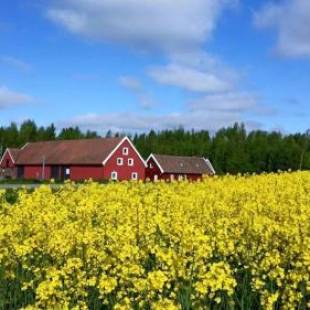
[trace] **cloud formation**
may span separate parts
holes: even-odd
[[[140,106],[144,109],[149,109],[155,106],[156,102],[146,90],[142,84],[137,78],[130,76],[121,76],[119,79],[120,84],[125,88],[131,92],[138,100]]]
[[[27,72],[31,70],[31,65],[17,58],[10,56],[0,56],[0,62],[6,65],[17,69],[24,72]]]
[[[158,0],[91,0],[63,0],[54,5],[49,8],[47,14],[50,19],[56,23],[62,25],[72,32],[93,39],[126,44],[140,50],[159,50],[167,52],[178,50],[187,50],[188,48],[199,47],[209,38],[216,25],[217,20],[224,8],[236,2],[236,0]]]
[[[227,91],[231,89],[232,87],[231,83],[220,76],[218,76],[214,73],[209,71],[204,71],[188,66],[173,63],[166,66],[156,67],[149,70],[149,75],[156,81],[162,84],[179,87],[189,91],[196,92],[218,92]]]
[[[109,130],[121,132],[144,132],[153,129],[159,130],[179,128],[181,126],[186,129],[190,130],[191,129],[199,130],[208,128],[208,130],[214,131],[222,127],[230,125],[237,121],[241,121],[240,114],[236,112],[212,111],[201,113],[201,111],[194,111],[190,112],[182,112],[159,115],[143,115],[135,113],[125,113],[95,114],[89,114],[77,116],[70,120],[58,122],[58,127],[78,126],[84,129],[92,129],[100,131],[100,132]],[[251,120],[245,122],[249,129],[259,128],[261,124]]]
[[[32,98],[29,96],[25,94],[10,90],[6,87],[4,86],[0,86],[0,110],[11,107],[17,105],[28,103],[32,101]]]
[[[255,14],[255,23],[257,27],[264,29],[272,29],[276,31],[277,35],[277,40],[275,49],[278,54],[285,57],[310,57],[310,0],[282,0],[284,1],[271,2],[263,7],[260,11]]]
[[[126,114],[116,113],[100,115],[96,114],[88,114],[75,117],[68,121],[69,124],[98,129],[106,129],[138,131],[142,130],[172,128],[180,126],[190,129],[216,129],[231,123],[244,120],[244,113],[256,109],[259,102],[253,94],[239,89],[238,84],[240,76],[236,71],[229,68],[219,60],[207,54],[204,50],[205,44],[212,35],[223,10],[238,3],[238,0],[159,0],[155,1],[151,0],[65,0],[54,2],[49,8],[47,14],[49,19],[55,23],[78,35],[100,41],[122,44],[139,51],[153,52],[162,56],[166,63],[161,65],[146,67],[146,74],[155,82],[164,85],[177,87],[192,95],[201,97],[185,106],[185,111],[180,107],[181,112],[158,115],[153,115],[137,113]],[[155,106],[154,102],[140,80],[132,76],[122,76],[119,80],[120,84],[134,95],[143,109]]]
[[[258,98],[254,95],[250,93],[244,92],[226,92],[228,93],[215,94],[205,95],[205,96],[191,102],[189,105],[192,110],[219,111],[218,112],[222,111],[233,112],[241,113],[250,110],[254,110],[256,107],[258,102]]]

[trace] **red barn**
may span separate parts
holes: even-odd
[[[195,181],[201,179],[203,175],[214,175],[215,171],[211,163],[208,159],[197,157],[171,156],[165,155],[151,154],[147,160],[146,177],[150,179],[155,181],[159,179],[168,180],[179,180],[186,179]]]
[[[12,148],[8,148],[3,155],[0,162],[0,177],[9,178],[15,178],[16,176],[16,167],[15,165],[19,150],[20,149]]]
[[[13,170],[12,177],[27,179],[50,179],[63,180],[68,179],[76,181],[88,179],[99,180],[145,180],[145,162],[128,137],[123,138],[109,138],[73,140],[67,140],[29,143],[20,149],[7,149],[3,155],[0,164],[1,169],[6,171]]]

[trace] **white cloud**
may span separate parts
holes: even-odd
[[[156,105],[155,101],[152,97],[146,90],[138,79],[131,76],[121,76],[119,79],[120,84],[131,92],[138,100],[140,106],[144,109],[149,109]]]
[[[129,45],[140,50],[155,50],[170,51],[191,49],[194,47],[200,47],[210,36],[215,27],[218,17],[224,8],[236,2],[236,0],[155,0],[74,0],[64,0],[56,2],[59,4],[50,6],[47,14],[52,21],[65,27],[70,31],[74,33],[98,40],[122,43]]]
[[[4,86],[0,86],[0,110],[3,109],[11,107],[16,105],[28,103],[32,101],[32,98],[29,96],[25,94],[10,90],[6,87]]]
[[[197,99],[190,103],[190,108],[193,110],[222,111],[243,112],[256,109],[258,101],[257,97],[250,93],[244,92],[229,92],[227,93],[215,94],[207,95],[198,99]]]
[[[232,85],[230,81],[226,80],[220,76],[218,76],[214,73],[209,71],[202,71],[198,69],[187,66],[172,63],[166,66],[156,67],[149,70],[149,75],[159,83],[168,85],[180,87],[186,90],[196,92],[218,92],[227,91],[231,89]]]
[[[215,127],[226,125],[227,121],[232,119],[230,114],[228,118],[227,115],[221,114],[219,120],[217,116],[215,120],[211,115],[207,116],[203,116],[200,114],[193,113],[189,114],[177,113],[173,113],[166,115],[142,115],[126,113],[116,113],[112,114],[101,115],[93,114],[83,115],[74,118],[62,124],[64,126],[69,125],[76,125],[85,128],[91,128],[99,130],[106,130],[111,129],[114,131],[147,131],[153,129],[170,129],[177,128],[180,126],[190,129],[191,128],[199,129],[203,127],[207,127],[211,129]]]
[[[100,115],[98,114],[89,114],[77,116],[67,121],[58,122],[58,127],[78,126],[84,129],[92,129],[101,132],[108,130],[126,132],[144,132],[153,129],[157,130],[170,129],[174,129],[181,126],[188,130],[192,129],[199,130],[205,129],[213,131],[236,122],[244,121],[251,129],[260,127],[261,126],[258,122],[244,120],[239,112],[233,111],[203,111],[190,111],[189,111],[158,115],[149,115],[133,113],[113,113]]]
[[[73,33],[88,38],[100,41],[122,44],[139,51],[156,52],[156,56],[162,56],[166,63],[160,66],[150,66],[147,70],[148,76],[158,83],[178,87],[188,92],[199,94],[202,98],[193,103],[189,111],[159,115],[140,115],[136,113],[122,114],[118,113],[102,115],[90,114],[74,118],[70,122],[77,125],[98,129],[137,130],[172,128],[182,125],[186,128],[205,129],[216,129],[234,122],[243,120],[243,113],[256,108],[257,102],[255,96],[239,90],[238,83],[240,79],[240,74],[229,68],[213,57],[204,52],[204,45],[212,35],[220,16],[224,9],[238,3],[238,0],[142,0],[58,0],[49,7],[47,14],[49,19]],[[124,76],[119,79],[120,84],[135,95],[143,109],[154,106],[154,102],[141,81],[133,77]],[[203,106],[209,105],[208,110]]]
[[[280,55],[288,57],[299,57],[310,56],[310,0],[284,0],[278,3],[271,2],[255,14],[255,23],[258,27],[275,29],[277,33],[277,37],[276,50]]]
[[[31,65],[17,58],[9,56],[1,56],[0,58],[0,62],[4,64],[15,68],[21,71],[26,72],[30,71],[31,67]]]
[[[120,84],[124,87],[130,90],[138,92],[143,91],[143,88],[141,82],[137,79],[131,76],[121,76],[119,79]]]
[[[49,8],[47,14],[52,21],[64,27],[74,33],[85,37],[108,42],[120,43],[138,50],[159,52],[168,59],[168,65],[151,68],[148,73],[154,80],[162,84],[180,87],[188,91],[201,92],[215,92],[231,90],[236,77],[235,71],[230,77],[229,70],[217,60],[203,52],[203,45],[210,37],[223,10],[228,7],[232,7],[240,1],[236,0],[155,0],[90,0],[65,0],[54,2]]]

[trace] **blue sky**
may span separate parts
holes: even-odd
[[[276,1],[238,0],[75,0],[50,1],[44,0],[5,0],[0,2],[0,124],[4,125],[30,118],[42,126],[54,122],[58,128],[74,125],[103,132],[109,129],[134,132],[179,127],[214,130],[237,122],[244,122],[249,129],[279,130],[286,132],[304,131],[310,127],[310,74],[310,0],[280,0]]]

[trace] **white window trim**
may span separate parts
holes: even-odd
[[[114,181],[118,180],[118,173],[116,171],[112,171],[111,174],[111,180],[115,180]]]
[[[128,155],[129,153],[129,148],[127,147],[123,147],[122,152],[123,155]]]
[[[138,180],[138,173],[136,172],[132,172],[131,175],[131,180]]]
[[[134,166],[134,159],[132,158],[128,158],[128,166]]]
[[[123,166],[124,165],[124,161],[123,158],[118,157],[117,160],[117,165],[119,166]]]

